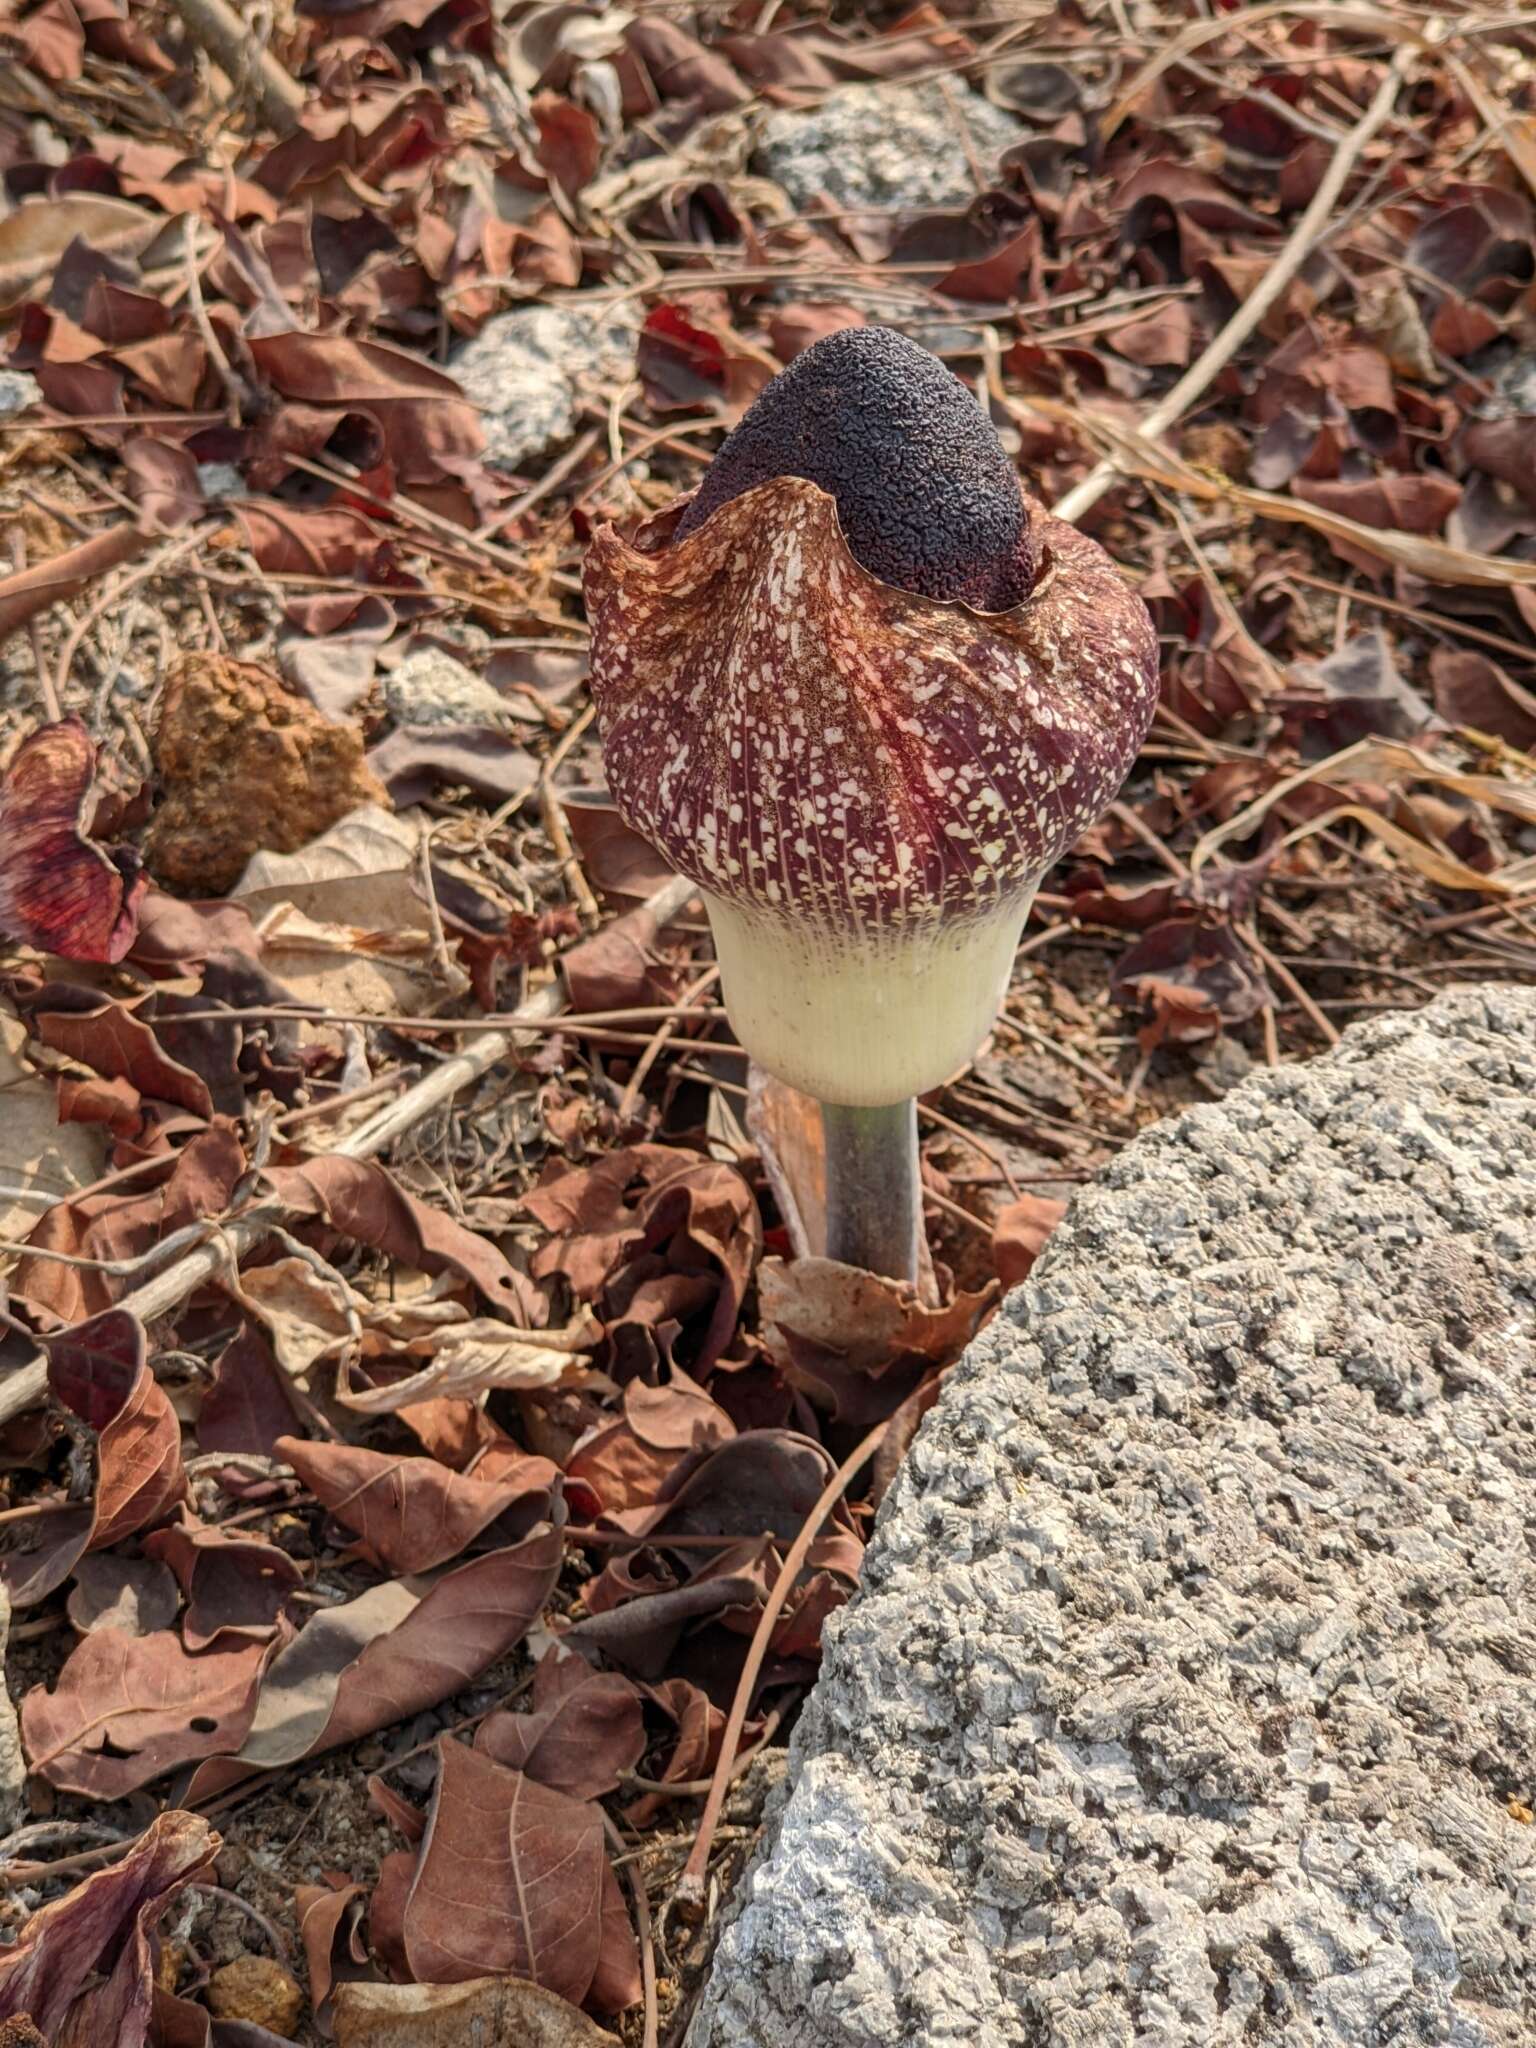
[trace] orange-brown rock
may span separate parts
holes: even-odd
[[[292,1975],[271,1957],[246,1954],[215,1970],[207,1982],[207,2003],[215,2018],[244,2021],[286,2038],[294,2037],[304,2002],[302,1990]]]
[[[295,852],[352,810],[367,803],[388,805],[383,787],[364,763],[361,735],[354,727],[329,721],[313,705],[289,692],[278,676],[256,665],[201,651],[184,656],[168,679],[154,748],[165,796],[146,834],[145,857],[152,874],[169,889],[200,897],[222,896],[235,884],[250,857],[260,851]]]

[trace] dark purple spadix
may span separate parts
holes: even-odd
[[[714,512],[756,486],[786,474],[812,481],[834,498],[848,548],[863,568],[901,589],[990,611],[1006,610],[1027,597],[1035,567],[1028,515],[1018,478],[992,427],[967,389],[938,358],[892,329],[862,326],[833,333],[803,353],[765,390],[721,448],[676,530],[679,540],[700,528]]]

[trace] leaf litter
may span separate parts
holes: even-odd
[[[1526,132],[1534,35],[1515,17],[1472,8],[1429,28],[1402,9],[989,8],[581,10],[392,0],[282,14],[233,83],[179,10],[41,0],[0,19],[17,93],[0,110],[0,343],[22,399],[1,421],[0,992],[3,1559],[28,1782],[4,1840],[0,2016],[25,2039],[232,2047],[288,2037],[405,2048],[464,2038],[558,2048],[680,2040],[711,1934],[671,1906],[739,1873],[777,1756],[900,1457],[963,1345],[1046,1249],[1075,1188],[1149,1120],[1458,980],[1532,975],[1536,876],[1536,168]],[[587,697],[577,572],[588,536],[684,492],[766,378],[822,334],[870,319],[908,326],[974,386],[1038,496],[1091,523],[1142,590],[1163,640],[1162,709],[1124,797],[1044,882],[991,1044],[920,1108],[930,1264],[915,1295],[825,1259],[817,1119],[746,1065],[718,1001],[701,916],[608,802]],[[756,138],[767,115],[828,119],[848,85],[899,94],[937,79],[967,145],[969,199],[848,207],[836,137],[809,200],[774,181]],[[462,349],[555,318],[561,411],[518,447],[456,372]],[[975,146],[965,109],[984,103],[1013,125],[1000,155]],[[570,336],[607,336],[588,372]]]

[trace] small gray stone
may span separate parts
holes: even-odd
[[[1191,2048],[1376,2048],[1385,2042],[1516,2048],[1536,2033],[1536,1711],[1536,991],[1488,986],[1352,1029],[1330,1057],[1256,1074],[1225,1097],[1146,1132],[1081,1193],[1030,1277],[950,1376],[881,1512],[857,1597],[830,1626],[824,1665],[690,2032],[687,2048]]]
[[[246,495],[247,488],[240,469],[233,464],[224,462],[208,462],[197,465],[197,480],[204,496],[210,503],[217,503],[233,497]]]
[[[932,80],[918,84],[858,83],[836,90],[811,111],[776,111],[763,123],[753,167],[782,187],[798,208],[809,208],[820,196],[843,208],[910,212],[964,208],[978,193],[964,141],[967,136],[982,171],[990,177],[1004,151],[1023,139],[1028,131],[1011,115],[961,83]]]
[[[490,321],[460,352],[450,367],[467,398],[480,409],[488,460],[512,469],[573,435],[582,391],[605,396],[605,388],[633,376],[638,318],[632,306],[585,308],[568,301],[562,304],[521,306]]]
[[[493,725],[507,721],[509,708],[494,687],[445,650],[433,645],[414,648],[382,681],[382,694],[387,709],[397,724],[419,726]]]
[[[29,373],[0,368],[0,417],[7,417],[40,401],[41,391],[36,379]]]

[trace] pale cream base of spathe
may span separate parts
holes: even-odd
[[[1034,891],[1033,886],[991,917],[900,935],[888,930],[855,938],[754,913],[705,893],[720,966],[726,1007],[737,1036],[761,1067],[820,1101],[857,1106],[889,1105],[938,1085],[967,1064],[994,1023],[1009,981],[1017,945]]]

